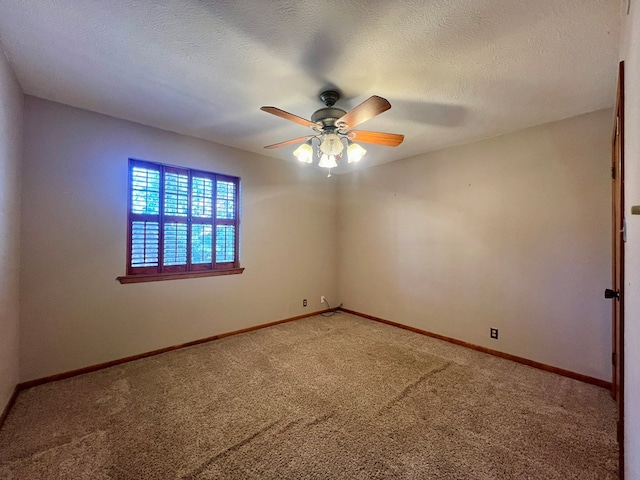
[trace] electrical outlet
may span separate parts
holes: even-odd
[[[493,339],[498,339],[498,329],[496,328],[490,328],[490,337]]]
[[[303,307],[307,307],[307,299],[303,299]]]
[[[326,303],[326,299],[324,295],[322,296],[321,297],[321,304],[322,304]]]

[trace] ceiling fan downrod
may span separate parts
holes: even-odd
[[[321,101],[328,107],[333,107],[335,104],[340,98],[340,94],[336,91],[332,90],[328,90],[321,93],[319,97],[320,97]]]

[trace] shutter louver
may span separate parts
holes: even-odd
[[[216,228],[216,262],[219,263],[233,262],[235,259],[235,226],[231,225],[218,225]]]
[[[175,216],[186,217],[188,213],[188,175],[167,172],[165,175],[164,198],[164,214],[167,216]]]
[[[131,210],[133,214],[154,215],[159,214],[160,208],[160,172],[157,170],[135,167],[132,169],[131,192]]]
[[[138,221],[134,221],[132,226],[131,267],[143,267],[158,266],[159,238],[159,226],[157,222]]]
[[[236,215],[236,193],[235,184],[231,182],[218,180],[217,183],[216,214],[216,219],[234,219]]]
[[[213,182],[210,178],[195,177],[192,180],[192,216],[200,218],[212,218],[212,213]]]
[[[212,244],[213,240],[212,235],[212,226],[208,224],[192,224],[192,257],[191,262],[194,264],[210,264],[212,261]]]
[[[186,265],[187,261],[187,223],[165,223],[164,228],[164,249],[163,264],[167,266]]]

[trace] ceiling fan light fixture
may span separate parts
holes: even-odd
[[[347,149],[348,164],[360,162],[359,161],[363,158],[367,151],[360,145],[356,143],[349,141],[349,145]]]
[[[329,168],[329,169],[337,167],[336,156],[334,155],[322,153],[318,166],[324,168]]]
[[[314,112],[309,120],[272,106],[262,106],[261,110],[289,121],[313,129],[314,134],[296,138],[266,146],[267,150],[305,142],[292,153],[300,162],[312,164],[316,154],[319,159],[318,167],[329,169],[328,177],[331,177],[331,169],[338,167],[337,161],[342,161],[346,149],[348,164],[359,162],[367,152],[360,144],[356,144],[351,140],[357,140],[361,142],[395,147],[402,143],[404,136],[399,134],[353,130],[353,128],[391,108],[389,101],[381,97],[374,95],[349,111],[334,106],[340,97],[339,92],[331,90],[320,93],[320,99],[326,106]],[[317,144],[312,143],[312,139],[317,139]]]
[[[344,148],[344,146],[340,138],[336,133],[330,132],[322,135],[320,146],[319,148],[322,154],[336,156],[341,154]]]
[[[305,163],[309,163],[309,164],[313,162],[313,148],[310,139],[308,141],[300,145],[292,154],[301,162]]]

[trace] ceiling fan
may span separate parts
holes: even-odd
[[[313,163],[313,139],[318,141],[317,154],[320,159],[318,166],[328,169],[331,177],[330,169],[337,167],[337,162],[342,156],[346,145],[348,163],[358,162],[367,151],[356,142],[368,143],[394,147],[402,143],[404,136],[399,134],[352,130],[358,125],[382,113],[391,108],[390,103],[385,99],[377,95],[372,96],[348,112],[333,105],[341,98],[339,93],[333,90],[328,90],[320,94],[320,99],[326,106],[314,112],[309,120],[271,106],[263,106],[260,110],[313,129],[316,133],[263,147],[271,149],[303,142],[293,153],[301,161],[307,163]]]

